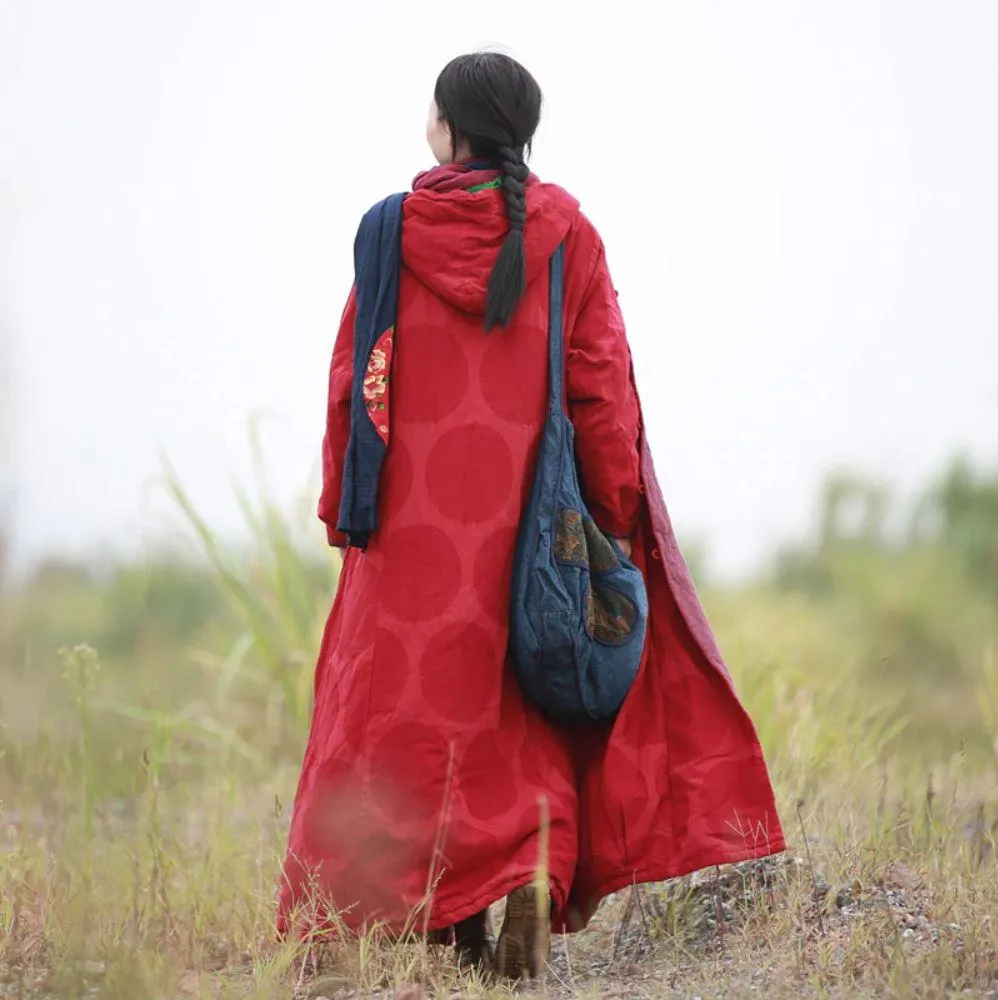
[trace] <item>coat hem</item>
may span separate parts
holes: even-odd
[[[554,926],[559,932],[573,933],[585,930],[604,899],[610,895],[635,885],[659,883],[723,864],[733,864],[776,856],[786,851],[786,842],[782,835],[768,842],[765,846],[756,849],[734,848],[721,852],[709,851],[669,866],[651,865],[625,873],[621,872],[598,881],[596,888],[589,897],[590,903],[585,912],[574,911],[575,921],[569,920],[571,904],[563,912],[555,913]]]
[[[782,834],[758,849],[733,848],[722,852],[711,851],[695,855],[679,864],[665,865],[651,865],[628,872],[620,872],[601,879],[590,897],[592,903],[589,912],[575,914],[582,922],[569,920],[572,907],[564,890],[564,880],[552,878],[553,924],[558,931],[572,933],[585,930],[604,898],[634,885],[659,883],[723,864],[733,864],[776,856],[786,851],[786,843]],[[537,874],[529,867],[525,867],[513,875],[506,875],[493,879],[475,896],[440,906],[435,899],[426,929],[430,932],[444,930],[488,908],[518,888],[532,882]]]
[[[505,875],[493,880],[475,896],[468,900],[460,901],[456,900],[450,908],[438,906],[435,901],[427,930],[432,932],[444,929],[481,912],[522,886],[532,883],[536,877],[536,871],[531,868],[524,868],[515,875]],[[551,877],[552,894],[555,898],[552,909],[555,913],[564,908],[564,902],[567,898],[563,880]]]

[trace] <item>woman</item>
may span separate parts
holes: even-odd
[[[772,854],[785,846],[755,728],[736,698],[675,541],[645,442],[624,327],[599,236],[568,193],[531,175],[523,161],[541,117],[541,91],[531,75],[513,59],[490,53],[460,57],[445,67],[436,84],[426,135],[439,167],[418,176],[402,208],[397,330],[388,327],[366,360],[365,406],[386,446],[378,504],[380,528],[357,547],[348,548],[316,668],[314,714],[294,811],[280,904],[281,931],[311,932],[340,922],[354,928],[377,921],[392,929],[454,933],[461,954],[487,962],[485,910],[508,897],[496,954],[501,972],[514,977],[543,971],[550,925],[571,931],[583,928],[603,896],[637,882],[662,880],[708,866]],[[648,581],[649,631],[639,676],[613,726],[584,732],[558,729],[524,700],[507,657],[509,593],[516,532],[528,492],[547,400],[548,265],[563,244],[567,397],[587,503],[601,530],[618,538]],[[319,511],[333,546],[347,546],[340,518],[351,421],[356,295],[350,296],[333,353]]]

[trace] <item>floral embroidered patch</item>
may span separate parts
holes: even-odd
[[[363,392],[366,409],[370,418],[382,440],[387,443],[390,431],[389,378],[393,354],[394,338],[394,325],[382,334],[372,350],[368,363],[363,385]]]
[[[576,510],[564,509],[559,513],[554,544],[554,557],[559,562],[588,568],[588,552],[582,514]]]
[[[586,627],[590,634],[596,641],[609,645],[617,645],[623,643],[632,633],[637,616],[637,610],[633,602],[622,594],[609,588],[591,587],[586,595],[585,602]]]
[[[585,519],[584,529],[588,550],[588,561],[591,572],[597,574],[608,572],[620,568],[620,563],[610,542],[591,519]]]

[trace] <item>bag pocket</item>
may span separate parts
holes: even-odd
[[[631,598],[605,580],[591,581],[585,595],[583,621],[587,633],[592,640],[604,646],[617,647],[625,646],[641,633],[639,608]]]

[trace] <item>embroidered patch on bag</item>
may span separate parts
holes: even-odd
[[[588,550],[588,560],[591,573],[598,574],[608,572],[620,568],[620,563],[611,543],[591,519],[585,519],[584,529]]]
[[[394,326],[390,326],[381,336],[372,350],[364,379],[363,392],[367,413],[383,441],[387,444],[390,432],[389,377],[393,353],[394,333]]]
[[[555,559],[562,563],[584,567],[588,566],[588,551],[582,513],[571,509],[564,509],[558,515],[554,548]]]
[[[591,587],[586,595],[585,602],[586,627],[590,634],[596,641],[609,645],[616,645],[625,641],[632,633],[637,616],[637,610],[633,602],[619,592],[607,588]]]

